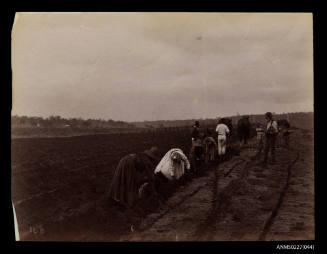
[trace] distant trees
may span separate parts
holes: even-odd
[[[217,121],[216,117],[211,119],[197,119],[177,120],[162,121],[164,120],[151,121],[135,122],[133,124],[138,127],[143,128],[157,128],[159,129],[169,127],[189,127],[193,126],[194,122],[197,120],[199,121],[201,126],[205,128],[208,126],[213,126],[217,125]],[[276,120],[283,119],[287,119],[290,123],[293,126],[301,128],[313,128],[313,112],[297,112],[293,113],[289,113],[275,114],[274,117]],[[264,114],[248,114],[251,123],[264,123],[266,122]],[[227,117],[232,120],[233,125],[236,125],[238,120],[244,115],[236,114],[238,115]]]
[[[207,128],[217,125],[217,119],[189,119],[188,120],[154,121],[135,122],[133,124],[121,121],[115,121],[111,119],[106,120],[100,119],[93,119],[71,118],[67,119],[59,116],[51,116],[47,118],[37,117],[19,116],[15,115],[11,117],[11,122],[12,128],[26,127],[39,128],[72,128],[95,129],[118,128],[133,128],[137,127],[149,129],[160,129],[174,127],[188,128],[193,126],[194,122],[198,120],[200,121],[200,127]],[[286,113],[273,115],[276,120],[287,119],[291,126],[302,128],[313,128],[313,112],[298,112],[296,113]],[[256,115],[249,114],[251,123],[265,123],[265,119],[264,114]],[[242,117],[241,115],[238,115],[229,117],[234,125],[236,124],[238,119]]]
[[[49,128],[100,128],[134,128],[134,125],[121,121],[116,121],[109,119],[110,120],[94,119],[87,119],[85,120],[81,118],[73,118],[67,119],[60,116],[51,116],[47,118],[38,117],[34,117],[20,116],[15,115],[11,117],[11,126],[14,128],[24,127]]]

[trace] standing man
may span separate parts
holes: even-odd
[[[273,165],[276,162],[275,157],[275,150],[276,140],[278,132],[278,126],[277,121],[274,120],[271,112],[267,112],[265,115],[266,121],[267,121],[266,134],[266,140],[264,152],[264,156],[263,167],[266,167],[267,165],[268,154],[271,149],[272,161]]]
[[[194,144],[197,140],[201,139],[200,138],[199,126],[200,127],[199,121],[195,121],[195,125],[193,126],[192,137],[192,144]]]
[[[195,125],[193,127],[192,136],[191,134],[192,140],[192,145],[190,153],[190,157],[189,155],[191,161],[192,169],[195,172],[193,173],[197,172],[197,163],[198,165],[201,161],[203,149],[201,135],[199,129],[200,126],[199,121],[195,121]]]
[[[226,152],[226,145],[227,133],[228,135],[230,131],[226,124],[224,122],[224,118],[222,118],[218,123],[218,124],[216,128],[216,132],[218,133],[218,154],[221,160],[223,160],[225,156],[224,156]]]
[[[200,122],[196,121],[194,127],[193,125],[192,138],[192,142],[191,155],[194,156],[195,160],[200,160],[202,155],[203,149],[201,135],[199,129],[200,124],[198,123]]]

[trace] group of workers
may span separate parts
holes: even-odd
[[[226,123],[226,118],[222,118],[218,121],[218,125],[216,126],[217,138],[217,142],[208,128],[206,134],[200,133],[199,129],[200,127],[199,123],[200,122],[196,121],[193,127],[192,138],[192,147],[190,153],[190,157],[194,162],[194,168],[197,161],[201,161],[202,158],[206,162],[215,161],[217,153],[218,155],[218,159],[223,160],[226,154],[227,138],[231,132]]]
[[[188,158],[181,149],[177,148],[170,149],[161,159],[159,156],[159,149],[155,147],[140,153],[130,154],[122,158],[118,164],[113,177],[108,194],[111,201],[124,207],[139,210],[142,215],[148,208],[160,206],[169,196],[178,185],[192,173],[197,171],[196,165],[203,162],[208,163],[218,160],[220,161],[225,159],[226,152],[229,136],[231,132],[226,119],[222,117],[219,121],[216,127],[216,138],[213,136],[211,131],[207,129],[206,133],[200,133],[200,124],[196,120],[191,136],[192,147]],[[277,121],[273,119],[272,113],[268,112],[265,115],[267,123],[265,130],[262,125],[258,125],[256,129],[257,135],[257,152],[253,159],[258,159],[264,151],[263,167],[267,165],[269,151],[271,151],[272,159],[272,163],[275,163],[275,150],[277,135],[279,132]]]

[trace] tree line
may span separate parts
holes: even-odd
[[[12,128],[71,128],[102,128],[135,128],[133,124],[131,124],[121,121],[116,121],[109,119],[110,120],[97,119],[93,119],[71,118],[67,119],[60,116],[52,116],[45,118],[39,117],[19,116],[15,115],[11,117],[11,124]]]
[[[176,120],[162,120],[154,121],[132,122],[136,127],[143,128],[160,128],[179,127],[192,126],[196,120],[199,121],[201,126],[212,126],[216,125],[218,121],[218,117],[215,119],[211,118],[203,119],[198,119]],[[286,119],[292,126],[302,128],[313,128],[313,112],[296,112],[292,113],[288,113],[274,114],[275,120]],[[264,114],[248,114],[251,123],[265,123],[265,118]],[[233,125],[236,125],[239,119],[245,115],[237,115],[226,117],[232,120]]]
[[[93,119],[71,118],[67,119],[59,116],[51,116],[46,118],[40,117],[19,116],[15,115],[11,117],[11,122],[12,128],[22,128],[26,127],[33,128],[83,128],[96,129],[119,128],[126,128],[130,129],[133,128],[158,129],[176,127],[182,128],[183,127],[191,127],[196,120],[198,120],[202,126],[213,126],[217,124],[217,119],[200,119],[177,120],[146,121],[129,123],[120,121],[97,119]],[[275,120],[286,119],[293,127],[306,128],[313,128],[313,112],[297,112],[293,113],[289,113],[275,114]],[[264,123],[265,119],[263,114],[253,115],[249,114],[250,122],[255,123],[259,122]],[[237,121],[243,116],[241,115],[227,117],[232,120],[233,125],[236,125]]]

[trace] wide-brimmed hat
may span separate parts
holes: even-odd
[[[267,112],[266,114],[265,112],[265,116],[269,118],[272,118],[272,113],[271,112]]]
[[[159,149],[156,147],[154,146],[144,152],[146,154],[151,158],[154,159],[158,160],[159,158],[160,160],[159,153]]]

